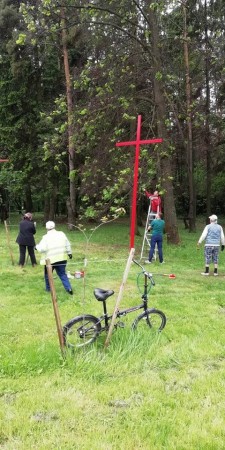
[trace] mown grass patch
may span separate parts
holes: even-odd
[[[1,249],[0,277],[1,281],[0,310],[0,448],[4,450],[21,450],[34,449],[47,450],[98,449],[111,450],[124,449],[207,450],[224,449],[225,433],[225,402],[222,395],[225,385],[225,335],[224,331],[225,311],[225,256],[221,252],[218,277],[201,277],[200,273],[204,267],[203,248],[196,250],[196,243],[204,225],[203,221],[199,221],[197,234],[188,233],[180,222],[181,244],[175,247],[164,242],[165,265],[160,265],[157,261],[147,268],[154,273],[156,285],[150,292],[150,304],[164,311],[167,317],[167,325],[161,334],[153,337],[146,329],[132,332],[130,326],[136,314],[124,317],[126,327],[113,333],[109,347],[104,349],[105,335],[101,335],[93,346],[67,353],[66,358],[61,357],[50,295],[44,292],[43,267],[32,268],[29,262],[24,269],[12,265],[8,251],[4,227],[0,227]],[[95,287],[114,289],[116,294],[108,299],[108,307],[111,312],[118,294],[129,251],[129,222],[121,221],[98,228],[87,247],[83,234],[77,231],[69,233],[63,224],[58,227],[67,233],[72,245],[74,258],[67,264],[71,273],[83,267],[83,257],[88,260],[84,279],[72,280],[75,295],[69,298],[59,280],[54,278],[62,323],[81,313],[102,314],[101,303],[94,300],[93,291]],[[138,268],[132,264],[122,300],[122,307],[134,305],[141,300],[137,285]],[[18,256],[18,248],[15,242],[17,228],[16,221],[10,229],[11,246],[16,261]],[[136,240],[136,258],[140,255],[144,229]],[[46,231],[39,223],[37,229],[37,242]],[[175,273],[176,279],[169,279],[169,273]]]

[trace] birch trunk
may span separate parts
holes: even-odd
[[[67,108],[68,120],[68,142],[69,164],[69,196],[66,203],[68,212],[68,227],[71,231],[75,222],[76,195],[75,183],[74,179],[75,159],[75,146],[73,140],[73,105],[72,86],[70,73],[68,53],[67,44],[67,39],[66,22],[65,11],[63,7],[61,9],[62,37],[62,45],[64,66],[66,85]]]
[[[162,186],[164,190],[164,215],[166,226],[167,239],[168,243],[177,244],[180,242],[177,221],[172,180],[172,171],[169,152],[168,151],[169,142],[168,135],[165,123],[167,117],[166,110],[166,99],[164,93],[163,84],[161,79],[161,75],[163,71],[163,68],[160,50],[159,33],[157,21],[157,16],[154,9],[149,8],[149,20],[151,28],[152,47],[153,69],[152,68],[153,76],[153,80],[155,104],[156,106],[158,136],[163,138],[163,142],[160,146],[159,150],[160,154],[160,160],[162,180]]]

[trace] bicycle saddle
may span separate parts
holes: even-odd
[[[98,301],[103,301],[107,299],[109,297],[114,294],[114,291],[112,290],[105,290],[98,288],[97,287],[94,291],[94,294],[95,296]]]

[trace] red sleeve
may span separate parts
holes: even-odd
[[[162,212],[161,205],[162,201],[161,203],[161,198],[159,195],[158,200],[158,212]]]
[[[152,196],[151,192],[150,194],[147,190],[145,190],[145,194],[148,198]]]

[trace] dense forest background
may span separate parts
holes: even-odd
[[[157,188],[162,195],[169,242],[178,243],[177,215],[188,218],[190,231],[195,231],[196,214],[225,213],[225,174],[224,170],[225,154],[225,2],[221,0],[152,1],[148,0],[30,0],[0,0],[0,158],[10,160],[0,164],[0,205],[7,205],[16,210],[43,211],[46,219],[53,219],[56,214],[66,214],[71,225],[83,219],[98,220],[102,217],[113,214],[119,207],[124,207],[129,215],[133,180],[134,148],[115,148],[116,141],[135,140],[137,116],[142,114],[142,139],[163,137],[163,144],[142,146],[139,175],[138,222],[147,206],[144,190],[152,191]]]

